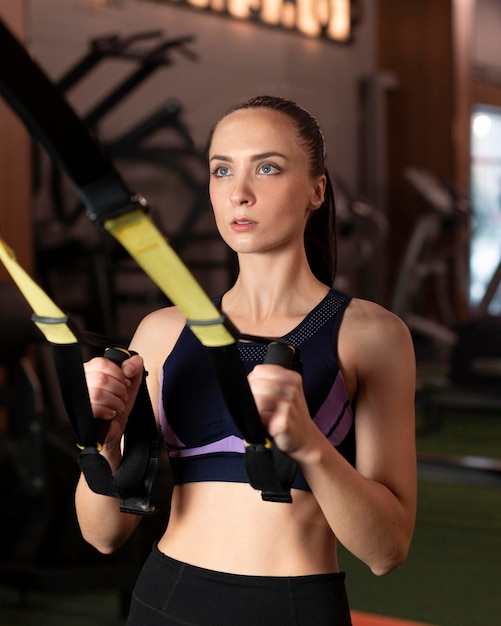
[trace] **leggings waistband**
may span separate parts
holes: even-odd
[[[320,574],[288,577],[254,576],[226,573],[203,568],[178,561],[162,553],[155,546],[145,564],[136,584],[129,617],[128,626],[138,626],[146,623],[150,626],[163,626],[179,624],[194,626],[246,626],[312,626],[350,626],[351,622],[344,584],[345,573]]]
[[[150,557],[154,560],[162,567],[172,572],[183,571],[183,575],[190,576],[220,583],[225,583],[250,584],[254,586],[266,588],[274,587],[278,588],[287,587],[293,584],[301,585],[316,584],[330,581],[343,583],[345,579],[345,572],[340,572],[293,576],[266,576],[239,574],[218,571],[189,564],[175,559],[160,551],[155,544]]]

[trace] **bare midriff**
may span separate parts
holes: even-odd
[[[259,492],[243,483],[201,482],[175,486],[173,494],[168,527],[158,545],[160,551],[174,559],[200,567],[229,573],[260,576],[298,576],[338,572],[336,540],[313,496],[308,492],[293,490],[293,504],[264,502]]]

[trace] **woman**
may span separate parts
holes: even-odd
[[[410,336],[402,321],[379,306],[332,290],[333,256],[320,240],[332,241],[333,200],[325,166],[324,140],[315,118],[294,103],[275,97],[258,97],[230,111],[213,129],[209,146],[210,195],[217,225],[223,239],[238,254],[239,274],[235,283],[217,303],[242,332],[264,336],[280,336],[300,348],[304,375],[277,365],[263,365],[259,346],[242,342],[239,348],[262,422],[280,450],[297,462],[299,469],[291,504],[264,502],[246,481],[241,469],[243,444],[225,409],[203,349],[186,327],[183,316],[174,306],[152,313],[139,326],[130,347],[139,353],[119,367],[100,357],[87,364],[86,373],[95,415],[112,423],[102,453],[115,470],[121,461],[120,440],[140,381],[143,364],[149,373],[148,384],[160,427],[171,454],[174,485],[168,527],[144,566],[133,595],[129,625],[191,624],[204,625],[249,624],[348,625],[351,621],[336,551],[337,540],[380,576],[397,567],[407,556],[414,525],[416,489],[414,430],[415,359]],[[119,512],[119,501],[92,493],[82,477],[76,491],[77,512],[83,536],[101,552],[111,553],[129,537],[139,522],[135,516]]]

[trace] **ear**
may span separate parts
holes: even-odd
[[[322,175],[315,180],[312,187],[312,191],[310,199],[309,209],[313,211],[318,209],[324,201],[326,185],[326,176]]]

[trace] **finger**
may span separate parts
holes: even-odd
[[[258,380],[250,385],[251,389],[257,409],[263,419],[266,421],[281,408],[282,410],[291,403],[291,400],[294,396],[293,391],[287,386],[276,384],[267,380]]]
[[[122,363],[122,371],[125,377],[131,392],[135,394],[138,390],[143,379],[144,371],[144,363],[142,357],[135,355]]]
[[[89,395],[93,411],[95,417],[110,419],[123,412],[126,408],[125,398],[109,392],[100,388],[89,388]]]
[[[89,397],[96,417],[112,417],[117,413],[125,409],[127,398],[127,392],[132,383],[128,380],[117,366],[110,368],[108,364],[103,363],[104,359],[99,362],[95,362],[89,365],[86,369],[86,378]]]
[[[95,380],[100,380],[100,376],[104,382],[106,379],[115,380],[122,384],[126,384],[127,377],[125,375],[121,367],[110,360],[103,357],[97,357],[84,364],[84,370],[87,378],[92,378]]]
[[[258,366],[249,374],[248,379],[253,394],[258,395],[268,395],[277,399],[293,400],[295,394],[295,390],[300,388],[302,383],[301,379],[296,373],[292,372],[292,376],[289,375],[289,371],[284,369],[279,366],[271,366],[271,368]]]
[[[255,366],[248,376],[249,380],[257,380],[261,379],[275,381],[281,384],[297,385],[302,386],[302,377],[298,372],[282,367],[284,366],[269,364],[260,364]]]
[[[144,367],[144,361],[140,355],[133,355],[133,356],[123,361],[121,368],[123,373],[127,379],[132,379],[138,376],[142,376]]]
[[[99,399],[100,393],[109,393],[125,399],[127,391],[131,384],[129,380],[122,375],[110,375],[102,371],[90,371],[86,373],[87,385],[89,390],[97,394],[97,399]]]

